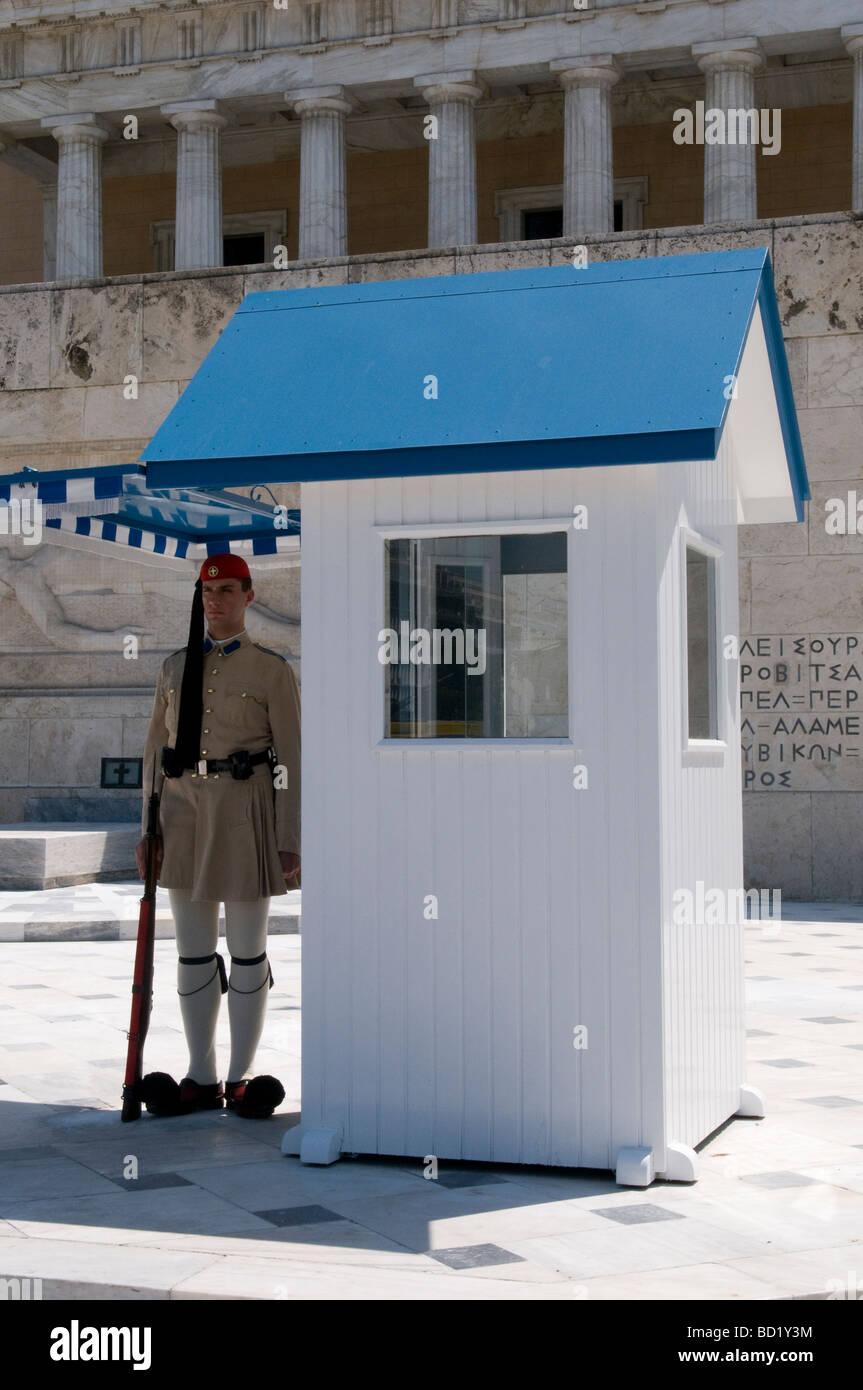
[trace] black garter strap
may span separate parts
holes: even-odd
[[[194,990],[185,992],[178,990],[178,994],[182,997],[187,997],[208,987],[212,980],[219,976],[221,993],[227,992],[228,984],[223,957],[218,952],[214,952],[209,955],[198,957],[179,957],[179,963],[186,965],[197,965],[206,964],[214,960],[217,962],[216,969],[213,975],[201,986]]]
[[[265,986],[269,981],[269,988],[273,988],[274,980],[271,968],[267,959],[266,951],[253,958],[241,958],[231,956],[232,965],[249,966],[253,966],[261,963],[266,960],[268,964],[268,982],[266,977],[261,985],[252,990],[245,991],[237,989],[231,980],[229,987],[236,992],[243,994],[249,994],[257,992]]]

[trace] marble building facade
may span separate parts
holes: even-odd
[[[860,488],[863,381],[863,3],[843,0],[668,0],[570,5],[550,0],[394,0],[271,4],[29,4],[0,0],[0,472],[135,460],[247,291],[562,263],[582,244],[592,260],[764,245],[770,248],[813,493],[805,525],[742,528],[740,573],[747,881],[796,897],[863,898],[863,864],[855,849],[863,818],[863,770],[855,697],[863,684],[863,530],[830,531],[831,504]],[[185,641],[190,580],[183,572],[4,539],[0,561],[0,822],[135,819],[136,795],[98,790],[99,756],[140,754],[156,671],[165,654]],[[781,149],[769,155],[752,145],[675,143],[675,111],[705,107],[780,112]],[[252,632],[288,653],[300,674],[299,571],[289,567],[264,579]],[[139,635],[139,660],[122,658],[122,634]],[[273,488],[275,500],[298,506],[298,488]],[[139,380],[137,399],[125,399],[122,382],[131,373]]]

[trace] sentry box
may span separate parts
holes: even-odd
[[[737,524],[801,521],[808,487],[767,250],[732,252],[249,294],[144,454],[150,486],[213,486],[295,481],[302,483],[303,927],[302,1117],[282,1146],[306,1162],[329,1163],[344,1152],[613,1169],[622,1184],[697,1178],[696,1145],[731,1116],[763,1115],[762,1096],[745,1083]]]

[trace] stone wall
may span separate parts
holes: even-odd
[[[354,257],[297,265],[283,272],[213,270],[0,289],[0,471],[135,461],[247,291],[565,263],[569,243],[555,241]],[[191,581],[182,575],[17,543],[0,549],[0,616],[0,820],[59,818],[58,809],[82,819],[105,819],[97,757],[131,752],[141,742],[158,664],[166,653],[185,642]],[[594,260],[767,246],[771,254],[814,501],[805,524],[741,528],[741,633],[745,640],[822,640],[863,634],[863,540],[856,534],[832,536],[825,529],[825,503],[863,481],[859,443],[863,424],[863,215],[832,214],[711,228],[700,226],[587,239]],[[853,852],[863,819],[863,757],[855,758],[852,732],[831,730],[830,742],[843,750],[828,761],[804,756],[785,789],[778,781],[744,793],[746,881],[801,898],[863,898],[863,865]],[[260,584],[259,636],[294,657],[300,656],[298,572],[288,571]],[[778,746],[813,748],[819,730],[788,736],[775,730],[776,710],[768,709],[753,741],[770,745],[768,757],[753,764],[757,773],[787,771]],[[746,689],[778,694],[781,658],[772,647],[767,678],[757,663]],[[797,715],[825,673],[794,671]],[[123,659],[121,635],[139,627],[140,655],[136,664]],[[853,691],[857,681],[849,661],[824,690]],[[120,382],[128,371],[140,378],[139,400],[124,400]],[[137,814],[137,793],[112,793],[112,808],[126,801],[130,818]],[[273,488],[277,500],[298,506],[297,487]]]

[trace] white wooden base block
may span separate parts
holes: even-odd
[[[693,1148],[681,1143],[669,1143],[666,1147],[666,1166],[662,1173],[656,1175],[667,1181],[688,1182],[696,1182],[699,1174],[699,1163],[698,1156]]]
[[[745,1083],[740,1086],[740,1096],[738,1109],[735,1115],[740,1117],[763,1118],[766,1112],[764,1094],[756,1087]]]
[[[641,1147],[624,1147],[618,1151],[615,1176],[618,1185],[646,1187],[654,1180],[655,1175],[653,1149]]]
[[[300,1124],[287,1131],[282,1139],[281,1152],[285,1155],[298,1155],[303,1163],[323,1165],[332,1164],[340,1158],[342,1146],[343,1131],[341,1127],[321,1126],[306,1129]]]

